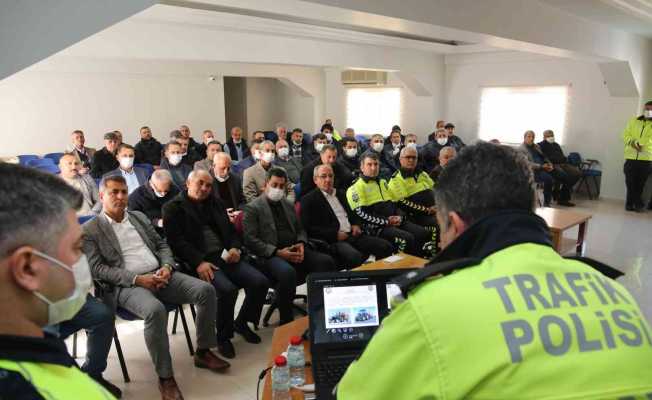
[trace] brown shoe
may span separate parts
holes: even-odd
[[[195,353],[194,358],[194,363],[196,367],[200,368],[209,369],[215,372],[221,372],[229,368],[230,364],[226,361],[220,358],[213,353],[209,350],[201,352],[199,351]]]
[[[161,395],[162,400],[184,400],[184,398],[178,387],[174,377],[164,379],[159,379],[159,388]]]

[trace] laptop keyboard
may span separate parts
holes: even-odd
[[[326,385],[332,388],[340,381],[348,367],[356,358],[351,358],[349,359],[327,360],[321,361],[315,365],[314,371],[315,377],[315,381],[320,383],[318,385]]]

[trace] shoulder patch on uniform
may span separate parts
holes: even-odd
[[[621,276],[625,276],[625,273],[608,265],[596,260],[587,257],[575,256],[568,256],[563,258],[578,261],[586,264],[590,266],[594,269],[606,276],[612,279],[615,279]]]
[[[356,190],[352,190],[351,197],[351,198],[354,203],[358,203],[360,198]]]
[[[392,283],[396,284],[400,289],[404,298],[408,298],[408,292],[429,278],[440,275],[446,276],[454,271],[473,266],[478,264],[483,260],[476,258],[464,258],[450,261],[429,263],[421,269],[413,270],[392,280]]]

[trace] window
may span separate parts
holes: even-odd
[[[401,125],[401,88],[350,88],[347,93],[347,127],[353,127],[358,134],[371,134],[380,133],[386,136],[389,134],[393,125]]]
[[[504,143],[522,143],[524,131],[531,130],[535,132],[537,142],[543,139],[542,132],[548,129],[554,130],[556,142],[563,143],[568,99],[568,86],[544,86],[542,87],[487,87],[482,89],[480,111],[479,138],[485,140],[497,139]]]

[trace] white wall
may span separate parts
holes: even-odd
[[[289,129],[300,128],[309,133],[314,133],[315,117],[315,106],[316,100],[322,100],[309,96],[305,96],[297,91],[296,89],[278,81],[280,88],[280,101],[282,105],[279,122],[285,122]]]
[[[247,124],[249,133],[259,130],[267,131],[268,130],[273,130],[275,124],[280,121],[282,104],[279,102],[281,95],[281,88],[278,80],[271,78],[246,78],[245,83],[246,88],[247,110]]]
[[[593,158],[601,161],[603,173],[601,196],[612,198],[624,198],[623,147],[620,135],[628,119],[633,116],[638,104],[638,98],[614,98],[610,96],[598,66],[594,63],[552,58],[534,55],[505,53],[501,54],[457,56],[446,56],[446,120],[456,124],[459,135],[467,141],[472,141],[478,137],[480,91],[482,86],[539,85],[570,84],[566,137],[563,146],[566,153],[573,151],[580,152],[584,158]],[[541,132],[537,132],[537,142],[541,139]]]

